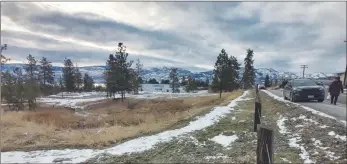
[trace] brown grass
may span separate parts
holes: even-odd
[[[236,91],[231,93],[224,93],[221,99],[217,96],[194,97],[175,99],[161,99],[141,100],[128,98],[125,102],[106,100],[91,106],[87,117],[76,115],[73,111],[65,109],[58,109],[43,107],[39,110],[35,112],[21,111],[23,112],[7,112],[1,116],[1,139],[2,151],[23,150],[30,150],[60,148],[75,148],[88,147],[99,148],[107,146],[123,140],[146,134],[158,132],[175,126],[179,123],[185,122],[195,116],[207,112],[215,105],[225,104],[240,95],[242,91]]]

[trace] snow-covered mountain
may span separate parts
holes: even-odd
[[[275,80],[281,78],[296,78],[301,76],[291,72],[280,72],[275,70],[271,68],[256,68],[256,83],[262,83],[265,79],[266,75],[269,75],[271,79]],[[170,68],[166,67],[159,68],[152,68],[144,69],[142,76],[143,80],[148,80],[154,78],[159,82],[163,79],[169,79]],[[86,67],[79,67],[82,74],[87,73],[94,78],[96,83],[104,83],[103,73],[106,67],[104,66],[88,66]],[[212,83],[213,71],[197,72],[192,72],[186,69],[178,68],[178,75],[181,77],[190,75],[197,79],[204,81],[207,79]],[[12,70],[17,67],[24,68],[24,64],[4,64],[3,67],[3,71]],[[55,78],[58,79],[62,74],[62,67],[55,66],[53,67],[55,74]],[[323,77],[312,73],[311,77],[314,78]],[[241,68],[239,74],[240,72],[240,80],[245,68]]]

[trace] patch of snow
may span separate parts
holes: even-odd
[[[322,147],[322,144],[320,140],[316,140],[315,138],[311,138],[311,139],[314,143],[315,147],[319,148],[319,149],[323,150],[324,153],[326,153],[326,157],[330,158],[331,160],[335,160],[341,158],[338,156],[339,157],[334,156],[335,153],[328,150],[326,150],[330,148],[328,147]],[[317,154],[319,154],[318,151]]]
[[[330,127],[326,125],[322,125],[318,127],[325,129],[324,128]]]
[[[336,135],[334,131],[331,131],[327,134],[331,136],[332,136]]]
[[[224,147],[228,147],[231,143],[235,142],[238,138],[237,135],[227,136],[221,134],[217,136],[216,136],[211,139],[209,139],[223,146]]]
[[[220,159],[225,159],[229,158],[229,157],[220,153],[219,153],[215,156],[206,156],[205,159],[208,160],[213,159],[211,160]]]
[[[336,135],[334,131],[330,131],[328,134],[328,135],[333,136],[338,139],[345,141],[346,141],[346,136],[342,136],[337,134]]]
[[[295,137],[297,138],[290,138],[289,141],[289,146],[292,147],[297,148],[301,150],[301,153],[299,155],[302,160],[304,160],[304,163],[314,163],[310,158],[308,153],[305,148],[301,145],[296,142],[301,141],[301,138],[299,137]]]
[[[282,160],[287,163],[292,163],[292,162],[285,158],[279,158]]]
[[[296,125],[295,128],[304,127],[304,125]]]
[[[279,128],[280,130],[278,131],[282,134],[288,133],[286,128],[285,125],[284,121],[288,120],[286,119],[288,118],[283,117],[283,119],[281,115],[279,120],[277,120],[277,125]]]
[[[236,120],[236,117],[232,117],[232,120]]]
[[[101,150],[85,149],[75,149],[53,150],[44,150],[25,152],[16,151],[10,152],[1,152],[1,163],[27,163],[25,162],[34,163],[52,163],[53,160],[57,158],[68,158],[72,160],[68,163],[79,163],[103,153],[108,153],[112,155],[121,155],[130,153],[141,152],[151,149],[155,145],[161,142],[167,142],[178,136],[189,133],[194,131],[203,129],[214,124],[219,121],[219,119],[232,111],[239,101],[244,101],[244,97],[250,92],[246,91],[241,96],[231,101],[228,106],[222,106],[216,107],[209,113],[203,116],[199,117],[195,120],[191,122],[186,126],[179,129],[170,130],[166,131],[153,135],[140,137],[123,143],[113,147]]]
[[[267,94],[271,97],[275,99],[276,100],[283,102],[287,104],[289,103],[295,105],[299,107],[301,107],[306,110],[318,115],[329,118],[336,120],[338,119],[334,117],[324,113],[308,107],[301,105],[297,103],[294,103],[284,99],[283,97],[280,97],[270,92],[265,90],[260,90]],[[345,125],[346,127],[346,121],[341,121]]]

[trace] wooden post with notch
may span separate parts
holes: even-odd
[[[257,83],[256,88],[255,104],[254,121],[254,132],[257,132],[257,127],[259,123],[260,125],[261,111],[261,106],[259,92],[258,85]]]
[[[256,153],[257,157],[257,164],[272,164],[273,162],[273,138],[274,140],[273,134],[273,130],[268,128],[262,127],[264,126],[259,125],[258,127],[257,136],[257,149]]]

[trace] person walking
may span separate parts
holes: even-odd
[[[337,76],[334,81],[330,84],[329,88],[329,92],[331,96],[331,104],[332,104],[336,105],[337,99],[338,101],[338,97],[341,91],[342,94],[343,92],[343,86],[342,81],[341,81],[339,76]]]

